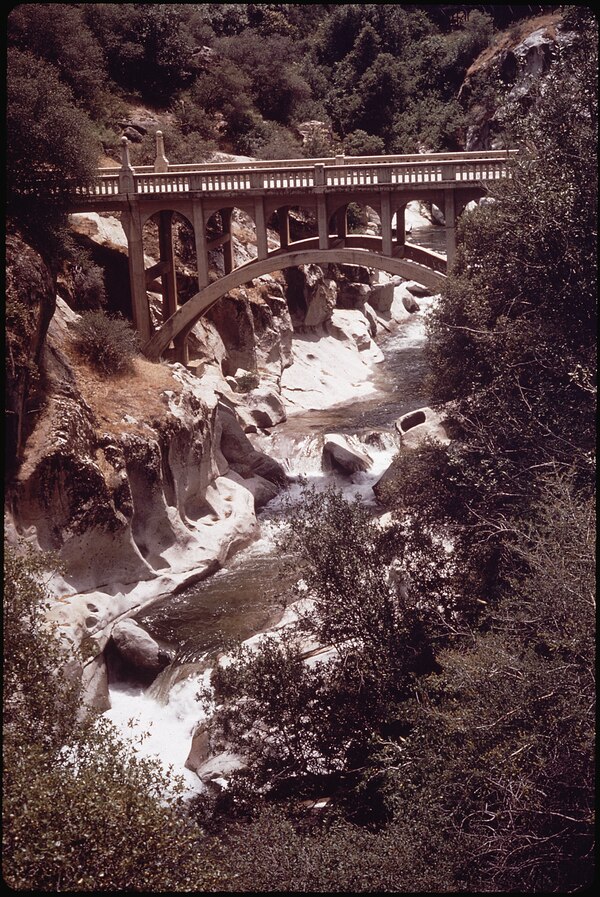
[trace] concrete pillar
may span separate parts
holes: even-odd
[[[455,257],[456,249],[456,212],[455,189],[444,189],[444,209],[446,240],[447,264],[449,269]]]
[[[319,249],[328,249],[329,244],[327,207],[325,194],[317,194],[317,213],[318,227]]]
[[[195,198],[192,202],[192,212],[196,254],[196,259],[198,279],[198,290],[200,291],[209,285],[209,275],[205,228],[205,219],[202,201]]]
[[[397,208],[396,213],[396,251],[394,254],[398,257],[404,257],[404,248],[406,241],[406,223],[405,219],[406,203]]]
[[[255,221],[257,241],[257,259],[265,259],[268,254],[267,232],[264,205],[264,196],[257,196],[254,202]]]
[[[392,224],[391,201],[389,192],[384,192],[380,194],[381,206],[380,214],[382,238],[382,252],[384,256],[392,257]]]
[[[277,210],[278,225],[280,241],[280,245],[282,249],[288,249],[290,242],[289,217],[289,208],[287,207],[282,207]]]
[[[156,133],[156,156],[154,166],[154,172],[168,172],[169,167],[169,163],[165,156],[164,147],[164,140],[162,131],[158,130]]]
[[[142,346],[151,338],[152,332],[148,300],[145,283],[145,268],[140,211],[137,203],[131,203],[129,210],[122,213],[122,221],[128,243],[128,259],[133,321],[135,327],[138,332]]]
[[[343,206],[336,211],[336,228],[337,236],[345,243],[347,235],[347,206]]]
[[[223,231],[227,238],[223,243],[224,263],[224,273],[227,274],[232,272],[234,268],[234,263],[233,242],[231,236],[231,224],[232,208],[220,210],[223,226]]]
[[[162,303],[163,321],[167,320],[177,309],[177,289],[175,260],[173,247],[172,226],[173,213],[169,211],[160,211],[158,225],[159,231],[159,240],[160,260],[165,263],[165,269],[161,275],[162,291],[163,298]]]

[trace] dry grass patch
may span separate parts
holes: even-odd
[[[168,414],[168,404],[163,394],[167,389],[179,395],[183,386],[174,377],[169,367],[160,363],[154,363],[140,356],[133,358],[133,372],[104,376],[95,370],[77,351],[73,344],[64,347],[69,357],[81,394],[99,420],[102,430],[118,435],[124,433],[148,434],[145,423],[166,418]],[[137,423],[123,421],[125,414],[135,419]]]

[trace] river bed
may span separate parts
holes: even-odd
[[[320,490],[333,482],[350,499],[358,494],[364,503],[374,503],[372,487],[390,463],[398,448],[394,424],[398,417],[427,403],[423,388],[426,369],[424,358],[425,318],[432,300],[419,298],[420,311],[407,318],[394,333],[385,333],[378,341],[385,360],[376,367],[373,378],[374,393],[349,404],[291,417],[268,433],[253,438],[255,446],[283,463],[290,479],[290,488],[259,513],[260,539],[231,558],[229,565],[208,579],[151,605],[135,619],[158,640],[171,644],[177,651],[175,663],[160,675],[148,690],[125,682],[110,682],[111,710],[103,715],[113,721],[123,736],[132,739],[145,735],[137,750],[143,755],[155,755],[185,779],[188,796],[202,789],[198,777],[184,767],[195,726],[203,715],[196,697],[218,653],[234,641],[242,640],[273,625],[281,617],[287,592],[297,577],[285,556],[276,547],[276,539],[283,526],[285,500],[300,496],[303,481]],[[351,434],[358,438],[373,460],[372,470],[349,477],[322,470],[321,460],[324,433]],[[429,246],[439,251],[439,230],[429,226],[436,245]]]

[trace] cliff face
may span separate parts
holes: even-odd
[[[8,477],[14,473],[21,457],[25,441],[31,428],[32,416],[28,413],[36,403],[36,392],[38,385],[38,364],[48,327],[55,309],[55,296],[51,274],[40,256],[16,233],[6,236],[6,288],[5,299],[6,327],[5,454]]]
[[[28,322],[25,359],[36,382],[36,407],[28,417],[33,423],[6,492],[6,534],[11,541],[24,540],[37,549],[55,552],[63,570],[49,581],[56,603],[51,614],[75,645],[84,645],[91,660],[82,673],[90,701],[100,707],[106,705],[106,676],[100,656],[113,622],[155,597],[208,574],[225,561],[227,555],[251,541],[256,535],[255,504],[274,496],[286,481],[281,466],[253,448],[235,417],[233,394],[225,379],[213,369],[200,379],[180,365],[158,365],[137,357],[133,373],[107,379],[100,376],[76,354],[72,328],[78,316],[52,290],[52,280],[40,257],[24,244],[15,245],[8,275],[12,285],[21,274],[29,304],[24,306]],[[11,381],[13,393],[25,395],[22,382],[15,376]],[[49,307],[57,306],[49,324],[44,323],[45,340],[39,335]]]
[[[470,124],[466,138],[465,147],[466,151],[504,148],[502,127],[496,116],[500,90],[521,101],[526,105],[533,86],[546,74],[564,43],[570,40],[569,32],[563,27],[563,14],[559,11],[554,13],[523,20],[497,36],[492,45],[480,54],[467,71],[458,99],[466,110]]]

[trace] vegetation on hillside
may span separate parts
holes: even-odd
[[[373,4],[48,4],[17,5],[8,16],[8,212],[44,252],[60,253],[60,239],[50,245],[49,236],[60,237],[61,205],[31,198],[41,177],[47,183],[87,177],[102,152],[119,162],[119,139],[132,107],[146,105],[161,112],[167,155],[181,162],[201,160],[216,149],[268,158],[328,155],[341,150],[351,154],[429,151],[460,149],[465,138],[465,112],[456,100],[466,69],[492,39],[494,28],[506,26],[507,7],[481,7],[461,19],[459,6]],[[138,134],[130,149],[134,165],[152,161],[154,153],[153,131]],[[319,119],[325,125],[303,144],[298,125]],[[518,17],[543,7],[513,8],[511,15]]]
[[[63,674],[67,656],[42,621],[41,559],[5,552],[4,877],[14,889],[61,890],[399,892],[573,892],[591,885],[594,872],[594,503],[597,156],[597,22],[590,9],[574,7],[565,13],[574,36],[532,100],[505,106],[505,126],[523,150],[509,179],[464,220],[461,250],[430,325],[431,396],[451,413],[454,439],[448,447],[433,443],[401,456],[386,498],[393,512],[392,526],[382,530],[359,503],[347,505],[334,493],[311,495],[294,512],[286,544],[304,578],[295,595],[313,598],[295,639],[267,640],[256,653],[241,650],[212,680],[220,707],[212,721],[212,744],[238,747],[249,760],[220,798],[187,804],[157,799],[167,785],[158,769],[127,754],[114,734],[78,720],[77,695]],[[294,139],[290,126],[304,118],[324,118],[344,147],[378,140],[384,149],[451,148],[461,126],[453,98],[465,69],[508,8],[488,7],[454,29],[436,6],[235,4],[167,5],[49,5],[36,18],[27,4],[12,12],[9,33],[15,61],[9,81],[9,112],[43,116],[27,71],[43,73],[57,90],[52,113],[63,130],[104,141],[110,150],[111,90],[171,108],[180,139],[274,152],[278,140]],[[80,158],[48,148],[32,143],[38,163],[76,174]],[[308,666],[303,660],[306,639],[332,647],[328,659]],[[277,90],[265,91],[265,56],[278,47]],[[312,815],[301,802],[331,796],[329,810]],[[37,33],[49,7],[54,15],[52,41]],[[16,166],[13,185],[17,201],[30,174]],[[210,72],[220,71],[218,99],[210,91]],[[74,70],[79,46],[90,64]],[[74,39],[66,46],[58,22]]]

